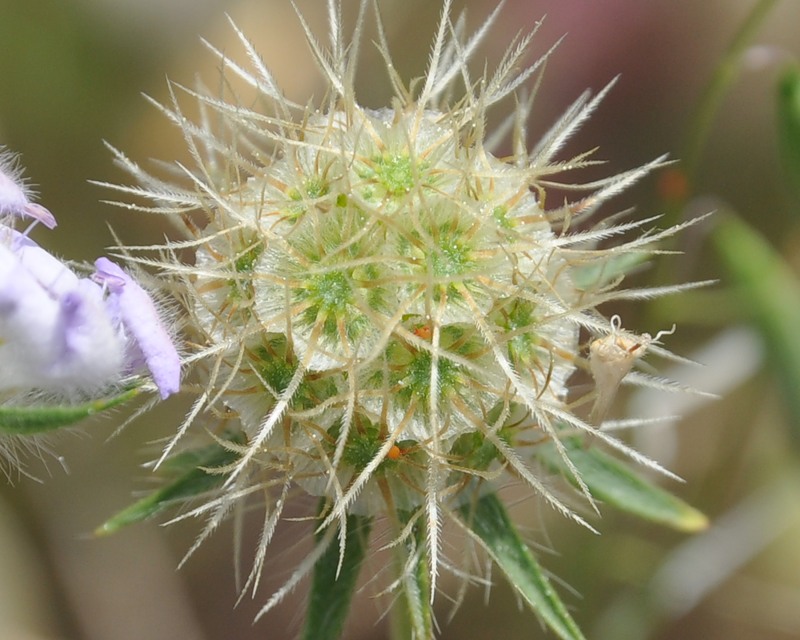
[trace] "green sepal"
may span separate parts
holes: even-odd
[[[45,404],[28,406],[16,405],[0,405],[0,433],[7,435],[32,435],[50,432],[63,427],[72,425],[84,419],[128,402],[139,394],[141,388],[137,385],[127,388],[115,395],[76,404],[52,405]]]
[[[751,320],[761,332],[770,353],[770,361],[776,368],[776,379],[782,387],[784,401],[791,417],[790,424],[795,445],[800,447],[800,343],[797,336],[800,329],[800,284],[792,269],[770,243],[744,221],[732,215],[720,216],[713,238],[720,260],[739,296],[739,307],[749,312]]]
[[[95,530],[95,535],[106,535],[114,533],[126,526],[149,519],[173,505],[183,502],[207,492],[220,485],[227,478],[226,474],[215,470],[223,469],[236,461],[241,454],[233,448],[229,448],[220,443],[200,449],[182,452],[164,462],[162,469],[173,472],[175,476],[168,484],[142,498],[113,516]],[[236,442],[235,438],[230,438],[232,442]]]
[[[516,530],[500,500],[495,494],[490,493],[460,507],[459,512],[464,521],[505,575],[514,589],[554,633],[563,640],[584,640],[583,635],[552,586],[529,548]]]
[[[789,183],[794,190],[796,196],[800,196],[800,66],[794,65],[785,71],[779,80],[777,102],[777,117],[778,135],[781,157]]]
[[[616,508],[644,519],[664,525],[680,531],[693,532],[705,529],[708,525],[708,518],[699,511],[672,494],[646,480],[631,467],[594,446],[585,447],[580,439],[570,438],[562,441],[568,455],[593,497]],[[535,456],[550,468],[563,474],[572,484],[576,484],[571,471],[566,466],[561,456],[551,442],[536,448]]]
[[[358,574],[367,551],[372,519],[364,516],[351,515],[346,518],[346,528],[344,554],[340,554],[339,538],[335,537],[328,544],[328,548],[315,564],[308,606],[302,638],[306,640],[338,640],[341,635],[357,583]],[[322,534],[318,534],[316,543],[320,544]]]

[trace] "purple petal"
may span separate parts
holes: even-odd
[[[60,346],[59,350],[64,359],[79,357],[94,350],[90,345],[120,340],[113,325],[113,319],[105,315],[101,287],[89,280],[83,279],[78,282],[78,286],[64,295],[58,300],[59,306],[58,338]],[[108,340],[99,340],[99,333],[105,333]]]
[[[0,213],[6,213],[24,217],[30,217],[52,229],[57,225],[55,218],[51,212],[42,206],[31,202],[23,186],[6,161],[0,158]]]
[[[96,273],[92,276],[93,280],[105,286],[109,293],[109,302],[119,315],[121,321],[125,328],[132,336],[143,357],[163,400],[180,389],[180,358],[170,337],[161,321],[152,299],[140,285],[116,264],[105,258],[99,258],[95,263]]]
[[[58,312],[58,305],[20,263],[17,256],[7,248],[0,244],[0,342],[3,346],[23,344],[29,349],[28,343],[32,343],[34,348],[29,353],[30,361],[38,360],[44,355],[38,351],[48,349],[47,339],[52,333],[52,328],[55,323]],[[38,343],[30,339],[34,336],[40,339]]]
[[[61,296],[77,287],[78,278],[63,262],[42,248],[27,236],[12,229],[6,228],[0,230],[0,240],[4,240],[7,233],[10,237],[9,248],[16,255],[19,262],[38,282],[42,286],[55,296]]]
[[[53,229],[57,226],[57,222],[53,214],[43,206],[37,203],[30,203],[30,202],[20,210],[21,215],[26,215],[41,223],[49,229]]]
[[[0,244],[0,389],[38,388],[59,391],[94,391],[116,381],[122,372],[124,343],[104,310],[101,287],[89,280],[75,281],[75,288],[57,297],[39,282],[14,252]]]

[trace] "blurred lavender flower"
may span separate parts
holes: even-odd
[[[8,229],[3,229],[4,240],[11,242],[0,246],[0,335],[4,343],[0,346],[0,389],[9,390],[32,389],[71,393],[80,391],[92,393],[118,380],[122,376],[124,347],[104,310],[102,289],[93,282],[78,278],[73,272],[28,239]]]
[[[97,261],[97,272],[92,278],[80,277],[66,264],[43,249],[26,235],[8,225],[16,217],[30,217],[52,229],[56,219],[46,208],[30,202],[15,165],[6,157],[0,157],[0,213],[5,214],[0,220],[0,391],[10,392],[41,391],[71,396],[95,395],[119,383],[124,377],[138,372],[144,365],[150,372],[163,399],[176,392],[180,382],[180,360],[152,299],[135,281],[112,262],[104,258]]]

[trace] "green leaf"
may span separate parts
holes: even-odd
[[[619,509],[645,519],[682,531],[693,532],[704,529],[709,525],[706,516],[677,497],[644,479],[632,468],[595,447],[585,448],[580,439],[571,438],[562,441],[571,460],[594,497]],[[560,472],[574,484],[574,479],[552,442],[536,448],[536,456],[549,467]]]
[[[649,256],[645,253],[631,253],[614,255],[599,263],[592,263],[577,266],[572,273],[573,282],[577,288],[588,290],[597,290],[628,274],[636,268],[648,260]]]
[[[794,188],[795,194],[800,196],[800,66],[795,65],[786,70],[779,81],[777,103],[777,118],[778,134],[781,156],[790,185]]]
[[[712,237],[722,264],[733,283],[737,285],[740,307],[751,314],[751,318],[764,337],[770,356],[770,361],[776,369],[776,379],[783,388],[783,398],[791,417],[790,423],[795,445],[800,447],[800,343],[798,336],[800,329],[800,283],[790,267],[773,247],[759,234],[746,223],[734,215],[719,217],[717,229]]]
[[[582,640],[584,637],[553,588],[528,547],[518,534],[501,502],[495,494],[488,494],[481,497],[476,501],[462,506],[460,512],[467,526],[471,529],[506,576],[513,587],[550,628],[563,640]]]
[[[337,640],[341,635],[356,585],[359,571],[368,548],[368,540],[373,519],[363,516],[352,515],[347,517],[344,556],[340,556],[339,540],[335,537],[315,566],[303,636],[303,640]]]
[[[240,454],[224,447],[221,443],[204,448],[179,454],[169,461],[169,467],[177,473],[177,477],[163,487],[153,492],[116,514],[95,530],[95,535],[106,535],[114,533],[125,526],[145,520],[152,517],[178,502],[182,502],[211,490],[222,483],[227,475],[213,470],[223,468],[237,460]]]
[[[108,409],[118,406],[134,398],[140,391],[138,385],[127,389],[114,396],[71,405],[41,405],[35,406],[8,405],[0,406],[0,433],[8,435],[29,435],[45,433],[67,426],[72,425],[86,418]]]

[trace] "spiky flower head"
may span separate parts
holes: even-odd
[[[618,290],[625,268],[654,252],[657,241],[678,229],[644,231],[655,219],[634,222],[604,221],[595,215],[602,205],[664,160],[585,185],[556,177],[589,164],[588,154],[565,160],[557,158],[566,141],[593,111],[611,85],[595,96],[583,94],[531,149],[525,140],[535,92],[519,92],[539,72],[548,55],[529,66],[523,65],[533,33],[513,41],[494,72],[474,76],[469,62],[497,12],[474,34],[466,36],[463,20],[452,22],[446,0],[424,77],[407,84],[396,74],[379,18],[377,44],[395,93],[388,108],[373,110],[358,105],[354,74],[368,1],[361,1],[352,39],[344,39],[340,2],[329,1],[330,46],[323,47],[300,16],[313,56],[327,84],[325,102],[309,108],[285,98],[247,37],[234,26],[250,62],[250,71],[211,46],[229,77],[238,77],[257,91],[257,108],[227,97],[171,85],[199,102],[203,116],[198,123],[185,117],[175,90],[172,104],[160,107],[181,129],[197,164],[193,169],[177,164],[178,182],[154,177],[117,151],[117,159],[139,179],[141,186],[115,188],[155,202],[138,208],[168,216],[184,235],[157,248],[162,258],[140,258],[160,267],[184,304],[193,351],[191,379],[200,391],[193,407],[163,456],[196,424],[212,428],[233,458],[219,470],[225,481],[198,513],[211,514],[207,532],[250,494],[267,494],[267,520],[250,582],[254,581],[291,486],[321,498],[317,526],[328,542],[338,533],[344,556],[349,516],[384,517],[409,557],[423,558],[433,581],[440,566],[440,529],[482,494],[513,476],[564,513],[580,520],[550,489],[531,453],[551,442],[573,481],[593,505],[592,497],[562,442],[583,432],[638,460],[644,459],[598,427],[619,383],[654,340],[625,332],[599,312],[598,305],[673,292],[681,289]],[[606,383],[581,398],[570,392],[570,381],[576,369],[605,374]],[[485,131],[488,110],[516,95],[513,108],[496,133]],[[502,140],[511,137],[511,155],[499,156]],[[627,352],[620,365],[614,345]],[[588,417],[591,402],[603,409]]]

